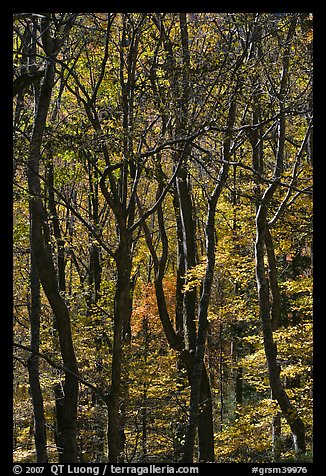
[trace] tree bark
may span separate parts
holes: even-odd
[[[201,383],[203,374],[206,337],[209,324],[208,319],[208,310],[214,274],[215,258],[215,215],[217,203],[221,193],[224,187],[228,176],[231,151],[231,129],[235,121],[236,113],[236,95],[239,84],[238,82],[231,98],[227,121],[227,127],[228,131],[223,143],[223,154],[224,162],[220,170],[218,178],[214,189],[208,201],[208,209],[205,227],[206,245],[206,271],[202,286],[202,292],[200,298],[198,312],[198,325],[194,363],[191,380],[191,390],[189,412],[189,418],[187,428],[182,461],[189,463],[193,462],[193,457],[196,429],[198,422]],[[205,454],[210,458],[205,461],[214,461],[214,438],[212,432],[207,437],[210,442],[210,454]],[[200,462],[202,457],[199,448],[199,456]]]
[[[30,283],[31,295],[31,302],[29,315],[31,336],[30,345],[32,352],[28,360],[27,365],[29,376],[30,391],[32,399],[34,419],[34,434],[36,454],[36,463],[48,463],[48,458],[46,444],[47,444],[46,427],[46,423],[44,411],[43,397],[39,377],[39,357],[35,354],[39,352],[40,332],[40,285],[35,266],[32,249],[31,258]]]
[[[206,239],[206,271],[199,304],[198,317],[198,325],[195,356],[191,380],[191,391],[189,413],[189,417],[182,461],[189,463],[193,461],[193,454],[196,431],[198,420],[202,380],[204,373],[204,364],[205,346],[208,327],[208,310],[214,274],[215,258],[215,214],[217,202],[227,177],[229,166],[225,163],[221,169],[219,178],[216,186],[209,200],[208,211],[205,229]],[[214,461],[214,446],[213,427],[207,429],[210,431],[208,438],[210,443],[209,449],[199,448],[199,461]],[[224,153],[228,153],[230,145],[229,139],[226,140]],[[231,114],[234,119],[235,109],[231,106]],[[203,452],[208,459],[203,460]]]
[[[182,363],[187,372],[189,383],[191,385],[194,367],[194,349],[189,348],[189,340],[184,339],[183,330],[188,336],[187,323],[181,328],[178,324],[178,317],[184,320],[187,310],[186,306],[179,310],[180,316],[177,315],[176,326],[178,331],[175,331],[167,309],[165,295],[163,285],[163,279],[167,257],[168,245],[164,225],[163,215],[161,206],[159,206],[157,212],[162,245],[162,257],[159,259],[153,246],[151,235],[146,223],[143,223],[143,227],[147,244],[153,259],[155,274],[155,285],[156,297],[159,314],[169,345],[174,349],[180,352],[179,356]],[[203,373],[203,378],[200,383],[199,392],[200,411],[198,416],[199,422],[198,428],[199,436],[199,453],[202,462],[214,460],[213,416],[212,407],[212,402],[209,378],[204,364]],[[185,263],[181,260],[184,255],[183,236],[181,233],[181,219],[179,225],[180,240],[179,253],[180,251],[178,271],[180,271],[180,266],[185,267]],[[183,292],[179,282],[176,292],[177,302],[181,303]],[[177,204],[177,213],[180,208],[176,195],[173,203]],[[176,217],[178,221],[179,216],[178,212]],[[160,195],[160,189],[157,194]],[[176,309],[176,314],[178,313],[178,309]],[[193,324],[195,327],[195,320]]]
[[[208,327],[208,322],[207,318],[209,301],[212,282],[215,259],[215,253],[214,246],[215,242],[214,233],[214,215],[211,201],[209,211],[209,216],[206,227],[207,246],[206,273],[203,285],[203,289],[199,304],[198,321],[198,327],[196,343],[196,349],[191,378],[191,392],[189,410],[189,421],[188,421],[185,441],[182,460],[183,463],[191,463],[193,460],[193,453],[197,426],[199,421],[200,407],[200,400],[202,382],[204,371],[204,364],[205,344]],[[210,450],[206,447],[199,448],[199,462],[214,461],[214,451],[210,451],[214,448],[211,443]],[[210,434],[210,441],[213,442],[213,435]],[[205,452],[205,457],[210,459],[202,460]]]
[[[199,450],[198,455],[199,462],[213,462],[215,458],[214,453],[214,438],[213,415],[213,409],[210,380],[205,363],[203,362],[201,382],[199,401],[198,431],[198,446]]]
[[[297,411],[290,401],[281,381],[280,376],[280,367],[277,361],[277,348],[273,338],[271,307],[269,297],[269,288],[264,268],[265,242],[268,227],[266,219],[267,205],[277,186],[277,182],[274,182],[267,190],[262,198],[262,203],[258,210],[256,220],[256,242],[255,247],[256,275],[259,303],[259,310],[263,333],[264,346],[272,395],[277,401],[285,418],[290,426],[293,437],[294,447],[297,452],[306,452],[305,435],[305,429],[304,424]]]
[[[175,186],[173,189],[173,203],[175,215],[176,222],[177,242],[177,266],[176,275],[177,273],[176,282],[176,299],[175,322],[176,330],[179,336],[183,336],[183,287],[185,283],[185,262],[184,255],[183,238],[182,225],[180,213],[180,208],[177,190]]]
[[[113,340],[111,386],[109,394],[108,417],[108,436],[109,462],[116,463],[123,459],[123,448],[124,444],[123,429],[120,424],[121,387],[123,348],[123,342],[125,338],[129,340],[130,336],[123,334],[129,327],[132,308],[131,283],[130,284],[131,268],[131,236],[129,232],[120,230],[120,240],[119,247],[116,253],[117,276],[114,303],[114,335]]]
[[[305,438],[305,426],[296,409],[292,404],[285,390],[280,377],[280,367],[277,360],[277,348],[273,338],[273,330],[280,325],[280,296],[278,286],[276,270],[276,263],[273,245],[273,240],[269,230],[267,219],[267,213],[270,202],[279,185],[284,166],[284,155],[286,124],[285,102],[289,78],[290,50],[297,22],[297,14],[291,20],[287,34],[282,62],[283,66],[278,97],[280,108],[280,115],[278,125],[276,158],[273,181],[259,200],[260,204],[257,208],[256,217],[255,267],[259,304],[259,311],[263,334],[264,346],[272,395],[277,401],[285,418],[291,429],[295,451],[304,453],[306,449]],[[269,266],[269,282],[266,276],[264,262],[265,252],[266,250]],[[272,304],[270,300],[270,291],[272,298]]]
[[[31,216],[31,246],[33,250],[38,274],[43,288],[55,316],[59,337],[60,350],[65,367],[71,371],[65,373],[64,390],[65,416],[64,420],[63,435],[64,446],[63,451],[63,462],[75,462],[77,457],[77,447],[76,443],[77,431],[77,415],[78,381],[74,375],[78,374],[78,368],[74,350],[68,309],[59,291],[56,272],[47,240],[45,236],[45,212],[40,198],[41,192],[39,173],[39,166],[41,154],[41,149],[55,76],[53,60],[47,63],[43,83],[39,94],[35,99],[35,113],[30,145],[27,176],[29,192],[31,196],[30,212]],[[53,45],[54,40],[49,37],[50,26],[47,20],[42,21],[43,40],[49,56],[56,54]]]
[[[55,384],[53,390],[54,390],[55,404],[55,428],[54,437],[58,455],[58,460],[60,464],[64,463],[64,456],[63,458],[65,442],[64,441],[65,423],[64,425],[65,417],[65,398],[62,386],[60,382]]]
[[[184,265],[184,269],[185,273],[193,268],[196,264],[196,237],[193,216],[193,208],[191,194],[189,189],[188,178],[189,178],[185,167],[182,167],[179,172],[177,179],[177,187],[181,222],[183,251]],[[185,344],[185,348],[194,352],[196,343],[196,326],[195,322],[196,316],[196,288],[183,293],[183,331]]]

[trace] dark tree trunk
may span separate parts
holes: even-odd
[[[178,327],[178,318],[183,320],[186,310],[186,306],[179,310],[180,314],[176,321],[177,332],[175,331],[167,309],[163,285],[164,272],[166,263],[168,246],[166,233],[165,233],[162,209],[158,207],[158,218],[162,244],[162,257],[159,259],[153,246],[150,232],[145,222],[143,225],[147,244],[151,253],[153,260],[155,272],[155,283],[156,297],[159,313],[163,328],[169,344],[172,348],[180,352],[180,360],[181,366],[185,368],[187,372],[189,383],[191,383],[194,367],[194,350],[189,349],[189,343],[185,345],[181,326]],[[198,416],[199,422],[199,452],[201,461],[212,461],[214,457],[213,423],[212,402],[209,378],[205,366],[203,372],[203,378],[200,384],[199,393],[200,411]],[[181,229],[181,219],[179,225],[179,253],[180,251],[178,271],[180,272],[180,268],[185,266],[182,258],[184,255],[183,237]],[[177,289],[177,302],[182,303],[182,287],[179,282]],[[177,205],[176,215],[177,221],[179,216],[178,210],[179,206],[175,196],[174,204]],[[186,324],[182,328],[187,331]],[[183,273],[178,277],[181,279]],[[160,189],[157,194],[160,195]],[[179,297],[178,292],[181,292]]]
[[[180,211],[183,250],[184,266],[185,273],[193,268],[196,264],[196,237],[193,216],[193,208],[191,194],[188,182],[188,175],[186,170],[183,166],[179,171],[179,175],[177,179],[177,187]],[[185,348],[194,352],[196,340],[196,326],[195,322],[196,316],[196,288],[183,293],[183,331],[185,343]]]
[[[180,222],[182,234],[182,249],[180,258],[184,259],[182,267],[185,273],[193,268],[197,263],[196,259],[197,254],[195,224],[194,223],[192,198],[188,180],[189,178],[185,168],[182,168],[177,179],[177,188],[179,201],[180,217]],[[213,419],[211,393],[209,380],[204,361],[202,371],[204,377],[201,382],[199,388],[198,438],[199,448],[199,458],[201,462],[214,461]],[[196,310],[197,292],[195,288],[183,294],[183,333],[185,350],[195,353],[197,333],[196,326]],[[194,369],[194,362],[191,358],[192,365],[188,370],[189,382],[192,386],[192,381]]]
[[[206,338],[209,324],[208,319],[208,310],[214,274],[215,258],[215,246],[216,242],[215,229],[215,213],[218,200],[228,177],[229,167],[228,163],[230,159],[231,152],[231,132],[229,132],[224,141],[223,150],[223,157],[225,161],[220,170],[216,185],[208,201],[208,209],[205,227],[206,245],[206,270],[203,282],[198,311],[198,325],[194,363],[191,379],[191,390],[188,422],[184,446],[184,450],[182,462],[189,463],[193,462],[193,457],[196,429],[198,424],[202,377],[204,370],[204,361]],[[236,110],[235,89],[230,105],[227,122],[228,129],[231,130],[235,120]],[[207,439],[210,449],[206,454],[210,459],[205,461],[214,461],[214,438],[213,433],[209,433]],[[201,459],[201,452],[199,449],[199,456]],[[212,425],[210,431],[214,430]]]
[[[284,416],[292,431],[295,451],[304,453],[306,449],[305,438],[305,426],[296,409],[292,404],[285,390],[280,377],[280,367],[277,361],[277,348],[273,338],[273,330],[280,325],[280,296],[278,286],[276,270],[276,263],[273,245],[273,240],[269,230],[267,219],[267,213],[270,202],[279,185],[284,166],[284,153],[286,129],[285,102],[289,78],[290,49],[297,22],[296,14],[292,19],[288,31],[283,56],[283,65],[278,98],[279,98],[280,109],[277,136],[277,143],[276,158],[273,181],[266,190],[260,200],[256,215],[256,233],[255,256],[256,277],[259,303],[259,310],[263,334],[265,352],[272,397],[276,399]],[[266,276],[264,263],[265,250],[267,255],[269,266],[269,281]],[[272,302],[269,301],[271,292]]]
[[[56,205],[55,201],[54,188],[53,190],[54,184],[53,161],[51,146],[50,144],[48,147],[48,154],[47,177],[48,199],[48,205],[53,227],[53,231],[57,246],[56,269],[57,267],[58,284],[59,290],[64,293],[66,290],[65,267],[65,260],[64,241],[62,237]]]
[[[195,357],[191,377],[191,391],[189,411],[189,416],[182,460],[183,463],[191,463],[193,459],[194,446],[197,426],[199,422],[202,383],[204,371],[204,364],[205,344],[208,327],[207,313],[213,276],[214,262],[215,264],[214,249],[215,242],[214,233],[214,211],[210,205],[209,216],[206,228],[207,246],[208,244],[207,255],[207,265],[206,274],[203,285],[203,289],[199,305],[198,322],[198,326]],[[200,462],[214,461],[214,455],[213,434],[209,434],[208,438],[203,448],[199,450],[199,454]],[[203,454],[210,459],[203,460]],[[208,380],[207,373],[205,378]]]
[[[55,405],[55,434],[54,432],[55,442],[58,454],[58,459],[60,464],[64,463],[64,459],[63,455],[64,451],[64,430],[65,408],[65,399],[62,387],[60,383],[56,383],[54,387]]]
[[[173,202],[176,222],[177,234],[177,267],[176,290],[176,301],[175,322],[176,330],[179,336],[183,336],[183,287],[185,283],[185,264],[184,253],[183,238],[182,225],[180,211],[180,207],[177,190],[176,186],[173,190]]]
[[[46,68],[43,82],[39,95],[35,98],[36,108],[30,146],[28,165],[28,183],[29,191],[32,197],[30,209],[31,219],[31,246],[33,250],[38,274],[43,288],[55,316],[59,337],[60,350],[66,371],[64,384],[65,412],[63,435],[64,446],[63,451],[63,462],[75,462],[77,457],[77,447],[76,443],[77,431],[77,415],[78,381],[76,377],[78,373],[78,368],[73,345],[69,313],[68,309],[59,291],[56,271],[52,259],[51,251],[44,233],[45,227],[45,212],[40,198],[41,192],[39,173],[39,166],[42,143],[55,75],[54,64],[49,62]],[[42,27],[44,34],[43,40],[47,45],[50,49],[49,27],[48,20],[43,20]],[[55,54],[52,48],[49,54]]]
[[[27,364],[29,376],[30,391],[32,399],[34,419],[34,434],[36,454],[36,463],[48,463],[48,458],[46,444],[47,444],[46,431],[46,424],[44,412],[43,397],[39,377],[39,358],[37,354],[39,351],[40,329],[40,285],[35,266],[32,249],[31,258],[30,285],[31,293],[31,303],[29,315],[31,335],[30,346],[32,352]]]
[[[120,410],[122,394],[121,390],[123,347],[124,340],[131,338],[128,333],[132,308],[131,283],[131,237],[129,232],[124,231],[120,231],[120,241],[119,248],[116,254],[117,275],[115,299],[114,302],[114,332],[113,345],[111,386],[109,394],[108,407],[109,416],[108,421],[108,434],[109,462],[114,463],[120,462],[123,457],[124,443],[123,429],[121,426],[121,414]]]
[[[281,324],[281,298],[278,283],[276,259],[274,249],[273,238],[267,225],[265,228],[265,245],[268,262],[268,275],[271,303],[271,323],[272,331],[277,330]],[[272,423],[272,438],[273,450],[275,458],[278,458],[280,453],[280,445],[282,432],[281,413],[279,412],[273,416]],[[272,391],[271,393],[271,398],[276,399]]]
[[[215,229],[214,225],[215,219],[215,212],[218,199],[227,177],[228,171],[228,165],[222,167],[219,179],[214,191],[209,201],[208,212],[205,230],[206,238],[206,271],[199,304],[198,319],[198,327],[196,343],[196,349],[191,381],[191,392],[188,424],[184,447],[183,462],[191,463],[193,459],[194,444],[200,409],[201,398],[201,388],[204,371],[204,359],[206,338],[209,323],[207,317],[212,285],[213,281],[215,260]],[[207,439],[209,446],[199,450],[199,457],[201,462],[204,462],[202,453],[205,453],[206,461],[214,461],[214,447],[213,426],[206,429],[209,431]],[[204,380],[208,380],[207,373]]]
[[[183,253],[185,273],[195,266],[197,253],[196,246],[196,239],[192,198],[190,186],[189,177],[187,170],[187,159],[191,152],[192,145],[188,143],[183,152],[185,156],[185,164],[180,167],[177,179],[177,188],[182,234]],[[179,16],[182,56],[182,74],[180,88],[180,108],[176,130],[177,134],[181,133],[186,134],[188,129],[190,89],[190,59],[188,30],[187,17],[187,13],[180,13]],[[185,348],[194,352],[196,343],[196,288],[183,293],[183,327]]]
[[[259,208],[257,213],[256,224],[257,229],[256,234],[255,259],[256,259],[256,275],[259,301],[260,317],[262,325],[265,353],[267,362],[269,379],[273,398],[277,400],[282,412],[290,427],[292,432],[294,445],[296,451],[304,453],[306,451],[304,423],[299,416],[296,408],[292,405],[281,381],[280,376],[280,367],[277,361],[277,349],[273,337],[273,329],[272,312],[269,295],[269,287],[264,268],[265,244],[266,237],[268,233],[267,229],[268,225],[266,219],[267,205],[277,186],[277,182],[274,182],[265,193],[262,199],[262,203]]]
[[[199,454],[198,456],[199,462],[214,462],[214,439],[213,416],[213,411],[211,389],[210,382],[205,363],[203,363],[200,392],[199,401],[198,433],[199,447]]]

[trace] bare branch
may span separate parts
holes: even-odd
[[[94,385],[87,381],[78,374],[74,373],[68,368],[56,362],[44,353],[38,352],[31,348],[21,344],[13,342],[14,347],[30,352],[30,353],[39,357],[46,361],[52,367],[56,369],[72,375],[81,383],[90,388],[107,404],[107,395],[101,391]],[[21,360],[18,357],[17,360]]]

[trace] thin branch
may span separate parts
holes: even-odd
[[[87,229],[91,232],[93,236],[99,243],[102,247],[111,257],[115,259],[115,254],[106,244],[95,228],[91,223],[81,216],[79,212],[75,209],[63,194],[55,187],[52,184],[51,187],[58,197],[64,202],[64,206],[66,206]],[[45,178],[35,171],[33,171],[40,179],[46,182]]]
[[[168,192],[176,177],[179,171],[181,166],[184,159],[187,144],[193,139],[188,138],[185,142],[185,144],[174,172],[171,177],[168,183],[160,195],[155,204],[140,217],[138,221],[133,224],[128,230],[132,232],[139,226],[153,213],[154,213],[162,202]],[[156,149],[162,150],[163,147],[159,148]],[[173,143],[177,143],[176,139]],[[198,136],[198,133],[195,135]]]
[[[310,122],[300,148],[296,156],[295,162],[293,168],[292,176],[290,184],[288,185],[288,189],[287,193],[275,214],[273,218],[269,222],[269,226],[273,226],[285,209],[286,205],[290,206],[290,203],[293,203],[294,199],[298,197],[302,193],[306,193],[307,190],[311,189],[311,187],[306,187],[305,189],[301,190],[296,189],[294,185],[296,181],[297,177],[297,171],[299,166],[300,160],[309,137],[310,132],[312,125],[312,120]],[[292,194],[292,191],[297,191],[295,197],[288,203],[289,200]]]
[[[24,345],[13,342],[13,346],[17,348],[22,349],[45,360],[50,366],[56,369],[72,375],[81,383],[90,388],[106,403],[108,399],[107,395],[101,391],[94,385],[87,381],[78,374],[75,373],[66,367],[56,362],[52,359],[46,355],[41,352],[36,351],[33,349]]]

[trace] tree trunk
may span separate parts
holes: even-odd
[[[177,179],[177,188],[179,201],[181,224],[183,237],[182,241],[183,247],[184,269],[186,273],[196,265],[196,237],[194,225],[192,200],[188,182],[188,175],[185,168],[182,167],[179,172],[179,175]],[[183,330],[186,349],[194,351],[196,339],[196,327],[195,323],[196,315],[196,288],[183,293]]]
[[[194,356],[196,347],[196,303],[197,297],[196,288],[184,293],[180,285],[180,268],[185,273],[193,268],[196,264],[196,236],[193,215],[193,207],[191,193],[189,189],[188,179],[188,175],[185,168],[182,168],[177,179],[178,207],[174,207],[181,213],[176,216],[178,228],[178,235],[180,244],[178,258],[179,262],[178,267],[178,275],[177,284],[180,295],[177,294],[177,303],[183,295],[183,307],[182,311],[183,329],[184,349],[191,352]],[[214,461],[213,417],[210,384],[204,362],[202,372],[205,377],[199,384],[199,400],[198,427],[199,457],[201,462]],[[189,384],[192,385],[192,378],[194,371],[194,360],[190,358],[191,365],[187,369]],[[180,310],[177,308],[176,322],[178,323]]]
[[[285,391],[280,378],[280,367],[277,361],[277,349],[273,337],[271,309],[269,298],[269,288],[264,268],[265,242],[268,232],[266,231],[268,226],[266,220],[267,204],[275,190],[278,183],[274,182],[265,193],[262,199],[262,203],[258,210],[256,220],[256,243],[255,247],[256,275],[259,303],[260,317],[262,325],[265,353],[267,362],[269,379],[273,398],[277,400],[282,412],[290,427],[292,432],[295,451],[304,453],[306,451],[305,438],[305,427],[296,409],[291,403]]]
[[[63,293],[66,291],[65,266],[65,258],[64,241],[62,237],[59,218],[55,201],[54,188],[54,170],[52,148],[50,143],[47,147],[48,154],[47,158],[48,162],[47,167],[47,178],[48,198],[48,202],[49,210],[53,227],[53,231],[57,246],[56,269],[57,269],[58,283],[59,290]]]
[[[182,309],[176,309],[177,318],[175,331],[167,309],[163,285],[163,280],[168,247],[161,207],[158,207],[158,218],[162,243],[162,257],[159,259],[153,246],[151,235],[146,223],[142,224],[145,233],[146,241],[152,256],[155,270],[155,285],[156,297],[159,314],[169,345],[174,349],[180,352],[180,361],[182,366],[186,369],[190,385],[191,384],[194,367],[194,350],[189,348],[189,339],[186,345],[179,319],[185,319],[186,305]],[[201,461],[213,461],[214,455],[213,422],[212,403],[209,378],[204,365],[203,375],[204,377],[199,387],[199,393],[200,411],[198,417],[200,421],[199,426],[199,452]],[[177,195],[175,195],[174,205],[176,206],[176,215],[178,227],[179,254],[178,259],[178,270],[180,281],[177,282],[177,288],[176,293],[177,302],[182,303],[182,287],[180,283],[183,273],[180,273],[180,269],[186,265],[183,259],[185,247],[182,245],[183,240]],[[189,337],[186,323],[183,327]]]
[[[215,213],[218,200],[226,182],[229,170],[229,163],[231,152],[231,132],[228,133],[224,140],[223,149],[223,157],[225,161],[220,170],[216,185],[209,199],[207,216],[205,226],[206,246],[206,270],[203,282],[198,312],[198,325],[195,355],[193,371],[191,381],[191,390],[189,414],[189,418],[184,447],[183,462],[191,463],[193,460],[193,454],[196,430],[198,420],[201,382],[203,374],[206,337],[209,324],[208,319],[208,310],[214,274],[215,258]],[[227,121],[228,130],[231,131],[236,117],[236,94],[239,84],[237,83],[236,88],[231,98]],[[208,436],[211,447],[211,459],[208,461],[214,461],[214,444],[213,433]]]
[[[267,225],[265,231],[265,244],[268,261],[268,272],[269,286],[271,298],[271,321],[272,331],[277,330],[281,324],[281,298],[278,284],[276,260],[272,236]],[[280,447],[282,430],[281,415],[279,411],[272,419],[272,440],[274,456],[275,458],[279,457],[281,449]],[[272,391],[272,398],[275,399]]]
[[[198,432],[199,448],[199,452],[198,456],[199,462],[214,462],[214,439],[213,416],[213,411],[211,389],[209,377],[205,364],[203,363],[199,403]]]
[[[108,436],[109,462],[116,463],[123,459],[124,441],[123,432],[123,428],[121,428],[120,413],[121,398],[122,394],[121,389],[122,369],[123,347],[123,339],[131,337],[127,335],[123,335],[125,331],[129,329],[132,308],[131,285],[130,281],[131,271],[131,237],[129,233],[125,231],[120,232],[120,241],[118,250],[116,254],[117,276],[115,297],[114,304],[114,333],[113,344],[112,367],[112,375],[111,386],[109,394],[109,400],[108,410],[109,414],[108,423]]]
[[[184,252],[183,239],[182,224],[180,212],[180,206],[178,196],[178,192],[176,186],[173,189],[173,203],[175,215],[176,222],[177,240],[177,265],[176,292],[176,302],[175,319],[175,323],[176,331],[178,335],[183,336],[183,299],[184,301],[183,292],[183,287],[185,283],[185,265]]]
[[[189,418],[184,447],[183,462],[191,463],[193,460],[193,454],[196,430],[198,420],[202,381],[204,373],[204,363],[205,345],[208,327],[208,309],[214,273],[215,257],[215,228],[214,228],[216,204],[221,191],[226,179],[228,171],[228,166],[223,166],[220,175],[217,185],[209,201],[208,213],[205,230],[206,238],[206,271],[199,304],[198,319],[198,326],[195,357],[191,380],[191,391],[189,413]],[[208,459],[204,461],[214,461],[214,451],[213,426],[209,429],[208,439],[209,447],[199,451],[200,462],[203,462],[202,457],[203,452]],[[206,381],[208,377],[206,373]]]
[[[58,454],[58,460],[60,464],[64,463],[64,459],[63,455],[64,451],[64,430],[65,408],[65,399],[61,383],[56,383],[54,387],[55,405],[55,428],[54,437],[57,450]]]
[[[286,131],[285,102],[289,77],[289,66],[291,45],[297,22],[297,15],[291,19],[287,35],[285,48],[283,54],[283,66],[279,94],[280,114],[278,126],[276,160],[274,172],[274,179],[261,198],[257,207],[256,220],[255,266],[259,305],[259,310],[263,334],[265,352],[272,397],[276,399],[286,420],[292,430],[295,452],[306,452],[305,435],[305,427],[296,409],[291,403],[280,378],[280,367],[277,361],[277,348],[273,338],[273,332],[280,324],[280,295],[278,287],[273,241],[267,222],[267,213],[269,204],[278,187],[284,166],[284,151]],[[264,264],[265,248],[269,265],[269,284],[266,276]],[[270,303],[269,291],[271,293],[273,303]]]
[[[31,303],[29,315],[31,336],[30,345],[32,353],[28,360],[27,367],[28,367],[30,390],[32,399],[34,419],[34,434],[36,454],[36,463],[48,463],[48,458],[46,446],[47,441],[46,436],[46,424],[44,412],[43,397],[39,377],[39,358],[37,354],[39,351],[40,327],[40,285],[35,266],[32,249],[31,258],[30,285],[31,293]]]
[[[78,381],[75,375],[79,373],[73,345],[69,313],[68,309],[58,289],[57,275],[53,263],[48,241],[44,235],[45,227],[45,214],[40,197],[41,189],[39,175],[39,165],[43,135],[46,124],[46,119],[49,107],[54,80],[54,67],[52,63],[48,63],[40,93],[36,101],[36,109],[32,134],[30,142],[30,150],[28,162],[28,185],[31,196],[31,245],[33,249],[38,274],[43,288],[55,316],[59,337],[60,349],[65,368],[67,369],[64,386],[65,401],[64,444],[63,456],[64,462],[75,462],[77,455],[76,439],[77,435],[77,415]]]

